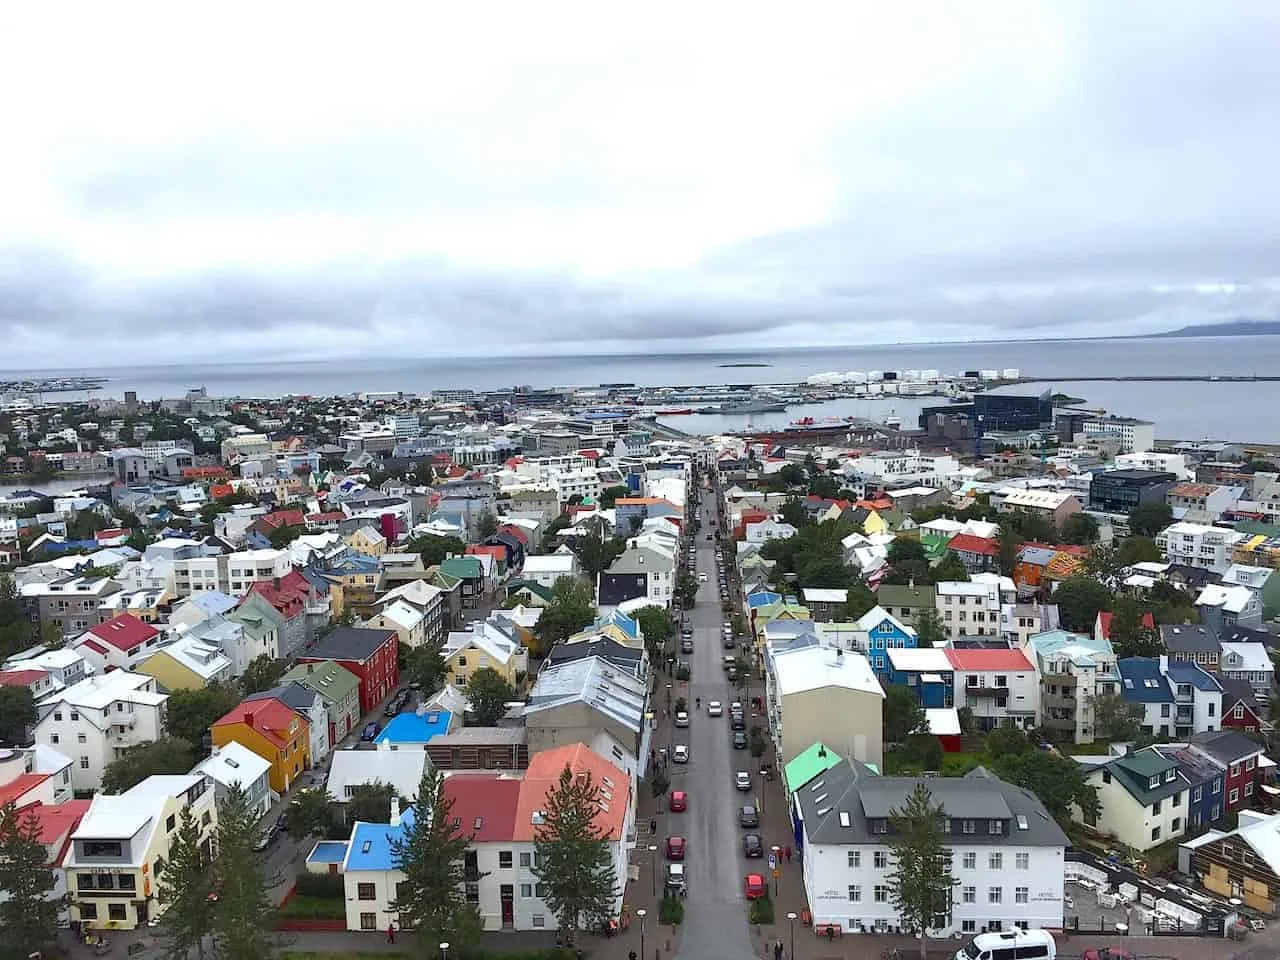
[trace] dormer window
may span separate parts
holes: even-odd
[[[1157,775],[1149,778],[1149,789],[1157,789],[1160,784],[1160,777]]]
[[[873,821],[873,832],[877,834],[887,834],[888,830],[888,821],[883,819]]]
[[[976,831],[975,821],[971,819],[966,819],[962,821],[962,830],[963,834],[970,835],[974,834]]]
[[[995,836],[1002,834],[1002,822],[996,818],[989,821],[988,829],[989,835]]]
[[[1166,772],[1165,777],[1165,782],[1168,783],[1173,782],[1176,778],[1176,770],[1171,769]]]

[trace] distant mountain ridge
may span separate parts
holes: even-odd
[[[1186,326],[1179,329],[1158,334],[1150,334],[1149,337],[1173,337],[1246,336],[1280,335],[1280,321],[1243,320],[1217,324],[1207,324]]]

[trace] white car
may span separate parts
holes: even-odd
[[[742,771],[738,771],[735,776],[735,782],[736,788],[740,791],[750,791],[752,787],[751,778],[749,773]]]
[[[721,702],[717,700],[711,700],[708,705],[708,716],[715,717],[723,716],[723,707]]]
[[[690,718],[687,711],[677,711],[675,718],[675,726],[679,728],[688,727],[690,723]]]
[[[687,745],[675,745],[672,757],[672,762],[682,764],[688,763],[689,759],[689,749]]]
[[[708,582],[708,576],[705,572],[698,575],[698,580],[700,583],[704,583]]]

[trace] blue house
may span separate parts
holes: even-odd
[[[882,607],[877,605],[857,620],[857,628],[866,638],[859,638],[865,647],[865,651],[873,669],[882,680],[888,674],[889,666],[885,652],[892,649],[915,649],[918,644],[918,637],[915,630],[905,625]]]
[[[1167,758],[1177,761],[1180,770],[1191,786],[1188,795],[1187,828],[1194,828],[1216,822],[1224,815],[1226,804],[1224,795],[1226,772],[1224,766],[1205,755],[1181,746],[1169,745],[1157,745],[1152,748]]]
[[[1142,709],[1141,725],[1144,733],[1151,736],[1169,737],[1172,733],[1174,721],[1174,694],[1168,678],[1162,673],[1160,659],[1145,657],[1129,657],[1117,661],[1117,670],[1121,678],[1120,695],[1124,701]]]
[[[783,600],[782,595],[768,590],[759,590],[749,594],[746,598],[746,603],[749,610],[755,610]]]
[[[882,656],[887,660],[887,667],[883,673],[876,671],[883,683],[906,686],[914,691],[924,709],[946,709],[954,706],[954,669],[944,649],[931,648],[892,648],[885,650]]]
[[[428,710],[423,712],[401,713],[391,719],[373,741],[378,749],[424,749],[433,738],[448,733],[453,716],[450,711],[440,710]]]

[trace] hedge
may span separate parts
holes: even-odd
[[[294,895],[313,898],[345,900],[345,889],[342,875],[325,873],[321,874],[311,873],[301,873],[296,878]]]

